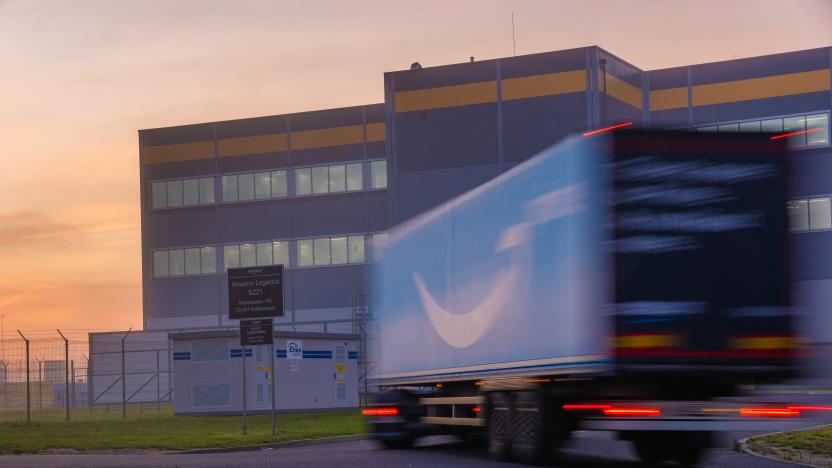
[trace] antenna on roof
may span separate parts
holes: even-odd
[[[516,48],[515,31],[514,16],[514,12],[512,9],[511,16],[512,32],[513,52],[513,56],[516,56]]]

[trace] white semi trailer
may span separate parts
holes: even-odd
[[[407,447],[420,435],[450,433],[486,439],[493,458],[538,462],[577,429],[613,430],[632,442],[645,462],[669,459],[692,464],[710,442],[713,431],[746,428],[799,415],[800,408],[760,403],[732,403],[722,397],[736,397],[742,384],[774,381],[792,376],[800,350],[792,333],[787,246],[787,148],[783,140],[760,134],[712,134],[629,130],[573,138],[544,152],[487,183],[394,229],[374,274],[373,298],[379,333],[373,381],[386,390],[365,410],[376,438],[389,447]]]

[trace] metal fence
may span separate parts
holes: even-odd
[[[4,339],[0,339],[0,422],[38,422],[82,419],[94,415],[98,417],[126,417],[151,411],[170,411],[175,394],[172,361],[172,350],[167,331],[146,331],[90,332],[83,330],[37,330],[6,333]],[[360,401],[365,402],[368,393],[373,391],[367,378],[373,367],[373,331],[375,324],[366,295],[353,298],[351,318],[331,320],[303,321],[275,324],[275,330],[333,333],[353,333],[360,336],[358,355],[358,374]]]
[[[69,419],[73,411],[88,406],[87,389],[88,374],[87,342],[71,338],[68,333],[56,330],[50,334],[17,332],[17,339],[0,340],[0,421],[31,421]]]
[[[91,417],[125,417],[150,411],[161,412],[163,408],[168,409],[173,398],[170,358],[170,347],[165,333],[162,340],[150,341],[136,333],[132,344],[128,339],[122,340],[126,332],[118,332],[117,349],[111,349],[111,340],[96,339],[108,333],[88,333],[84,331],[17,331],[14,339],[9,332],[0,343],[0,422],[41,422],[84,419]]]

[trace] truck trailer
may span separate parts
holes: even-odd
[[[622,439],[631,440],[643,461],[675,460],[683,464],[692,464],[709,445],[714,431],[748,429],[801,414],[798,408],[735,399],[748,384],[779,382],[794,375],[801,350],[793,331],[787,235],[787,141],[764,134],[726,134],[626,129],[575,136],[520,164],[492,180],[393,229],[373,272],[372,308],[378,322],[372,382],[383,390],[365,409],[375,438],[389,448],[409,447],[419,436],[447,433],[487,442],[491,457],[533,463],[542,461],[577,429],[617,431]]]

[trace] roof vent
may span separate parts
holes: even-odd
[[[410,69],[412,71],[421,70],[422,68],[421,64],[419,62],[415,62],[411,64]]]

